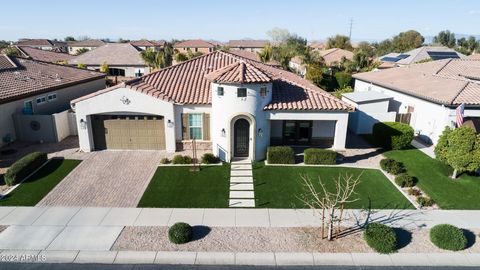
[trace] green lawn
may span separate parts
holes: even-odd
[[[361,175],[361,182],[357,187],[354,197],[360,199],[346,205],[347,208],[358,209],[370,208],[373,209],[414,209],[410,202],[403,196],[383,174],[381,171],[373,169],[363,169],[339,167],[314,167],[280,166],[266,166],[261,163],[256,163],[253,170],[255,189],[255,194],[257,207],[270,208],[307,208],[301,200],[299,199],[305,192],[301,175],[305,174],[309,176],[313,183],[318,183],[318,176],[324,181],[329,183],[328,188],[334,189],[333,180],[337,178],[341,174],[352,174],[355,176]]]
[[[13,191],[2,199],[0,202],[0,206],[34,206],[46,195],[82,161],[76,160],[50,159],[47,164],[25,181]]]
[[[155,173],[150,183],[140,201],[137,207],[159,207],[182,208],[224,208],[228,207],[229,191],[229,183],[230,165],[225,165],[221,166],[203,166],[199,172],[190,172],[190,166],[185,166],[159,167]]]
[[[448,166],[436,160],[431,158],[420,151],[416,149],[411,149],[407,150],[397,150],[384,153],[387,157],[403,162],[409,174],[418,178],[417,185],[443,209],[480,209],[480,201],[479,197],[480,191],[480,177],[466,174],[462,174],[458,179],[454,180],[447,177],[452,174],[452,169]]]

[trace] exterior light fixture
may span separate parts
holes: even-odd
[[[170,129],[171,128],[175,125],[174,124],[170,119],[167,121],[167,125]]]
[[[259,137],[263,137],[263,131],[260,127],[258,130],[258,135]]]
[[[80,128],[84,130],[87,128],[87,124],[85,120],[83,119],[81,119],[80,122]]]
[[[226,132],[224,128],[222,128],[221,132],[221,136],[224,137],[226,136]]]

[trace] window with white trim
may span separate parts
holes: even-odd
[[[189,129],[190,137],[191,139],[196,138],[194,139],[202,140],[203,138],[203,127],[202,114],[189,114],[188,117],[189,125]]]
[[[47,102],[47,100],[45,96],[41,97],[36,98],[36,104],[39,105],[43,104]]]
[[[247,89],[245,88],[237,88],[237,97],[247,97]]]
[[[57,94],[55,93],[51,94],[50,93],[47,97],[48,102],[49,102],[53,101],[57,99]]]

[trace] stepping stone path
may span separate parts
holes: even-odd
[[[255,207],[254,188],[253,182],[252,165],[250,160],[242,160],[238,161],[231,161],[230,185],[229,202],[229,207]]]

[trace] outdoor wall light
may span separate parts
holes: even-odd
[[[81,119],[80,122],[80,128],[84,130],[85,129],[87,128],[87,124],[85,120],[83,119]]]
[[[221,136],[224,137],[226,136],[226,132],[224,128],[222,128],[221,132]]]
[[[259,137],[263,137],[263,131],[260,127],[258,130],[258,135]]]
[[[170,129],[171,128],[175,125],[174,124],[170,119],[167,121],[167,125]]]

